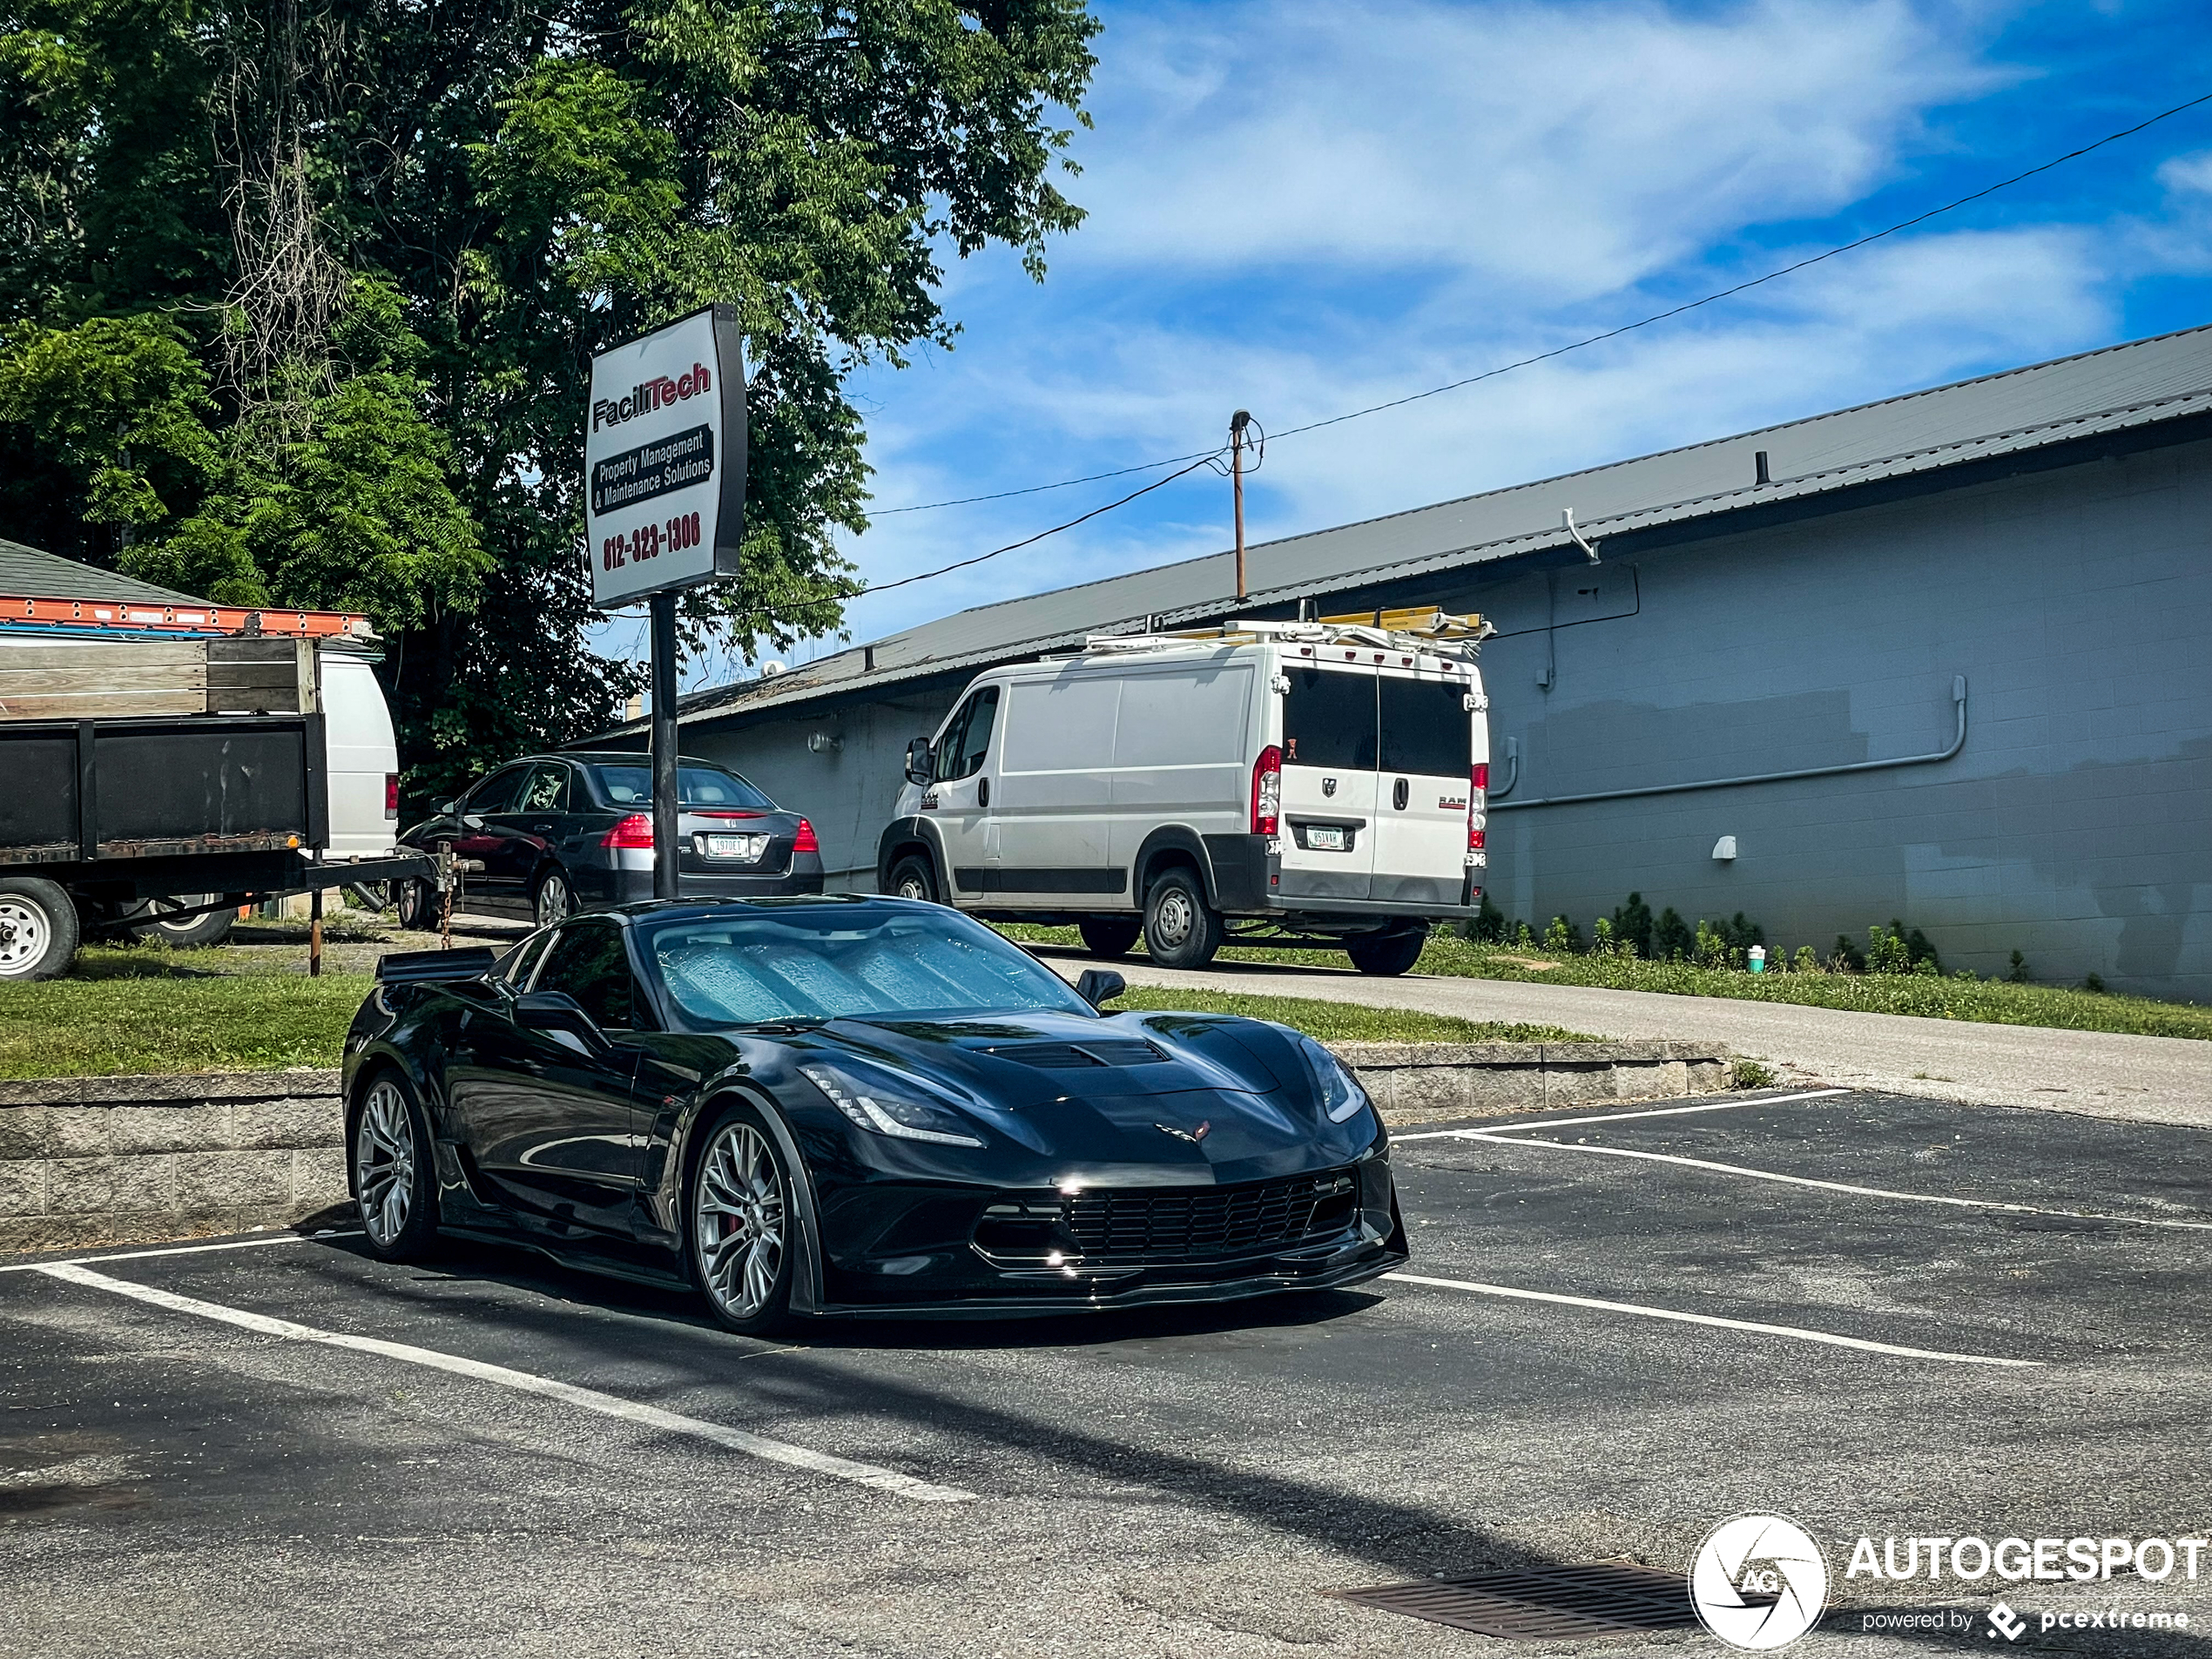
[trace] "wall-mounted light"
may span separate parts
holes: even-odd
[[[1723,835],[1717,840],[1713,847],[1711,856],[1714,860],[1723,863],[1734,861],[1738,857],[1737,840],[1734,835]]]
[[[810,752],[819,754],[837,752],[842,750],[841,738],[824,732],[814,732],[806,738],[806,745]]]

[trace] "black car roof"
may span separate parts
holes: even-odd
[[[769,909],[792,908],[823,905],[904,907],[916,902],[879,894],[842,893],[643,900],[610,907],[585,914],[630,919],[695,916],[706,917],[733,907]]]

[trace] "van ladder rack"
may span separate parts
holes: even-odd
[[[1432,606],[1375,610],[1329,617],[1310,621],[1273,621],[1238,617],[1214,626],[1173,632],[1087,636],[1083,655],[1162,651],[1209,644],[1257,643],[1264,637],[1297,644],[1355,644],[1399,651],[1413,650],[1471,657],[1476,645],[1494,631],[1487,620],[1478,614],[1456,615]]]

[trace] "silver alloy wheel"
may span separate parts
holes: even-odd
[[[704,1156],[697,1184],[693,1221],[702,1277],[708,1293],[733,1318],[749,1319],[765,1311],[772,1298],[783,1264],[785,1219],[783,1182],[765,1136],[752,1123],[734,1120],[719,1130]]]
[[[396,1084],[388,1079],[374,1085],[364,1103],[356,1138],[356,1178],[359,1206],[366,1230],[374,1242],[388,1248],[406,1228],[411,1210],[416,1154],[412,1119],[404,1096]]]
[[[572,896],[563,874],[556,871],[545,876],[540,885],[536,903],[536,921],[540,927],[550,927],[566,919],[574,910]]]
[[[51,922],[43,907],[19,894],[0,894],[0,977],[19,977],[30,974],[44,957],[51,938]]]
[[[1177,886],[1163,894],[1155,907],[1150,929],[1162,948],[1172,950],[1184,944],[1190,937],[1196,920],[1189,893]]]

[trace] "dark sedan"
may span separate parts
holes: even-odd
[[[465,876],[455,909],[469,914],[529,919],[545,927],[580,910],[606,907],[652,897],[654,867],[651,760],[633,752],[531,756],[498,769],[399,838],[406,847],[427,852],[450,841],[456,856],[484,867]],[[823,888],[823,870],[816,833],[806,818],[782,809],[741,775],[705,761],[685,759],[678,763],[680,884],[686,897],[815,894]],[[403,927],[435,926],[437,894],[428,884],[408,884],[395,897]]]
[[[345,1042],[348,1172],[371,1250],[389,1260],[419,1255],[440,1231],[522,1241],[578,1265],[698,1287],[724,1323],[759,1335],[800,1316],[1004,1314],[1208,1301],[1357,1284],[1406,1259],[1382,1123],[1352,1075],[1310,1037],[1264,1022],[1209,1014],[1104,1014],[1035,960],[974,921],[933,905],[884,897],[634,904],[541,930],[496,961],[488,949],[388,956]],[[1093,969],[1084,990],[1101,1002],[1120,991],[1120,978]]]

